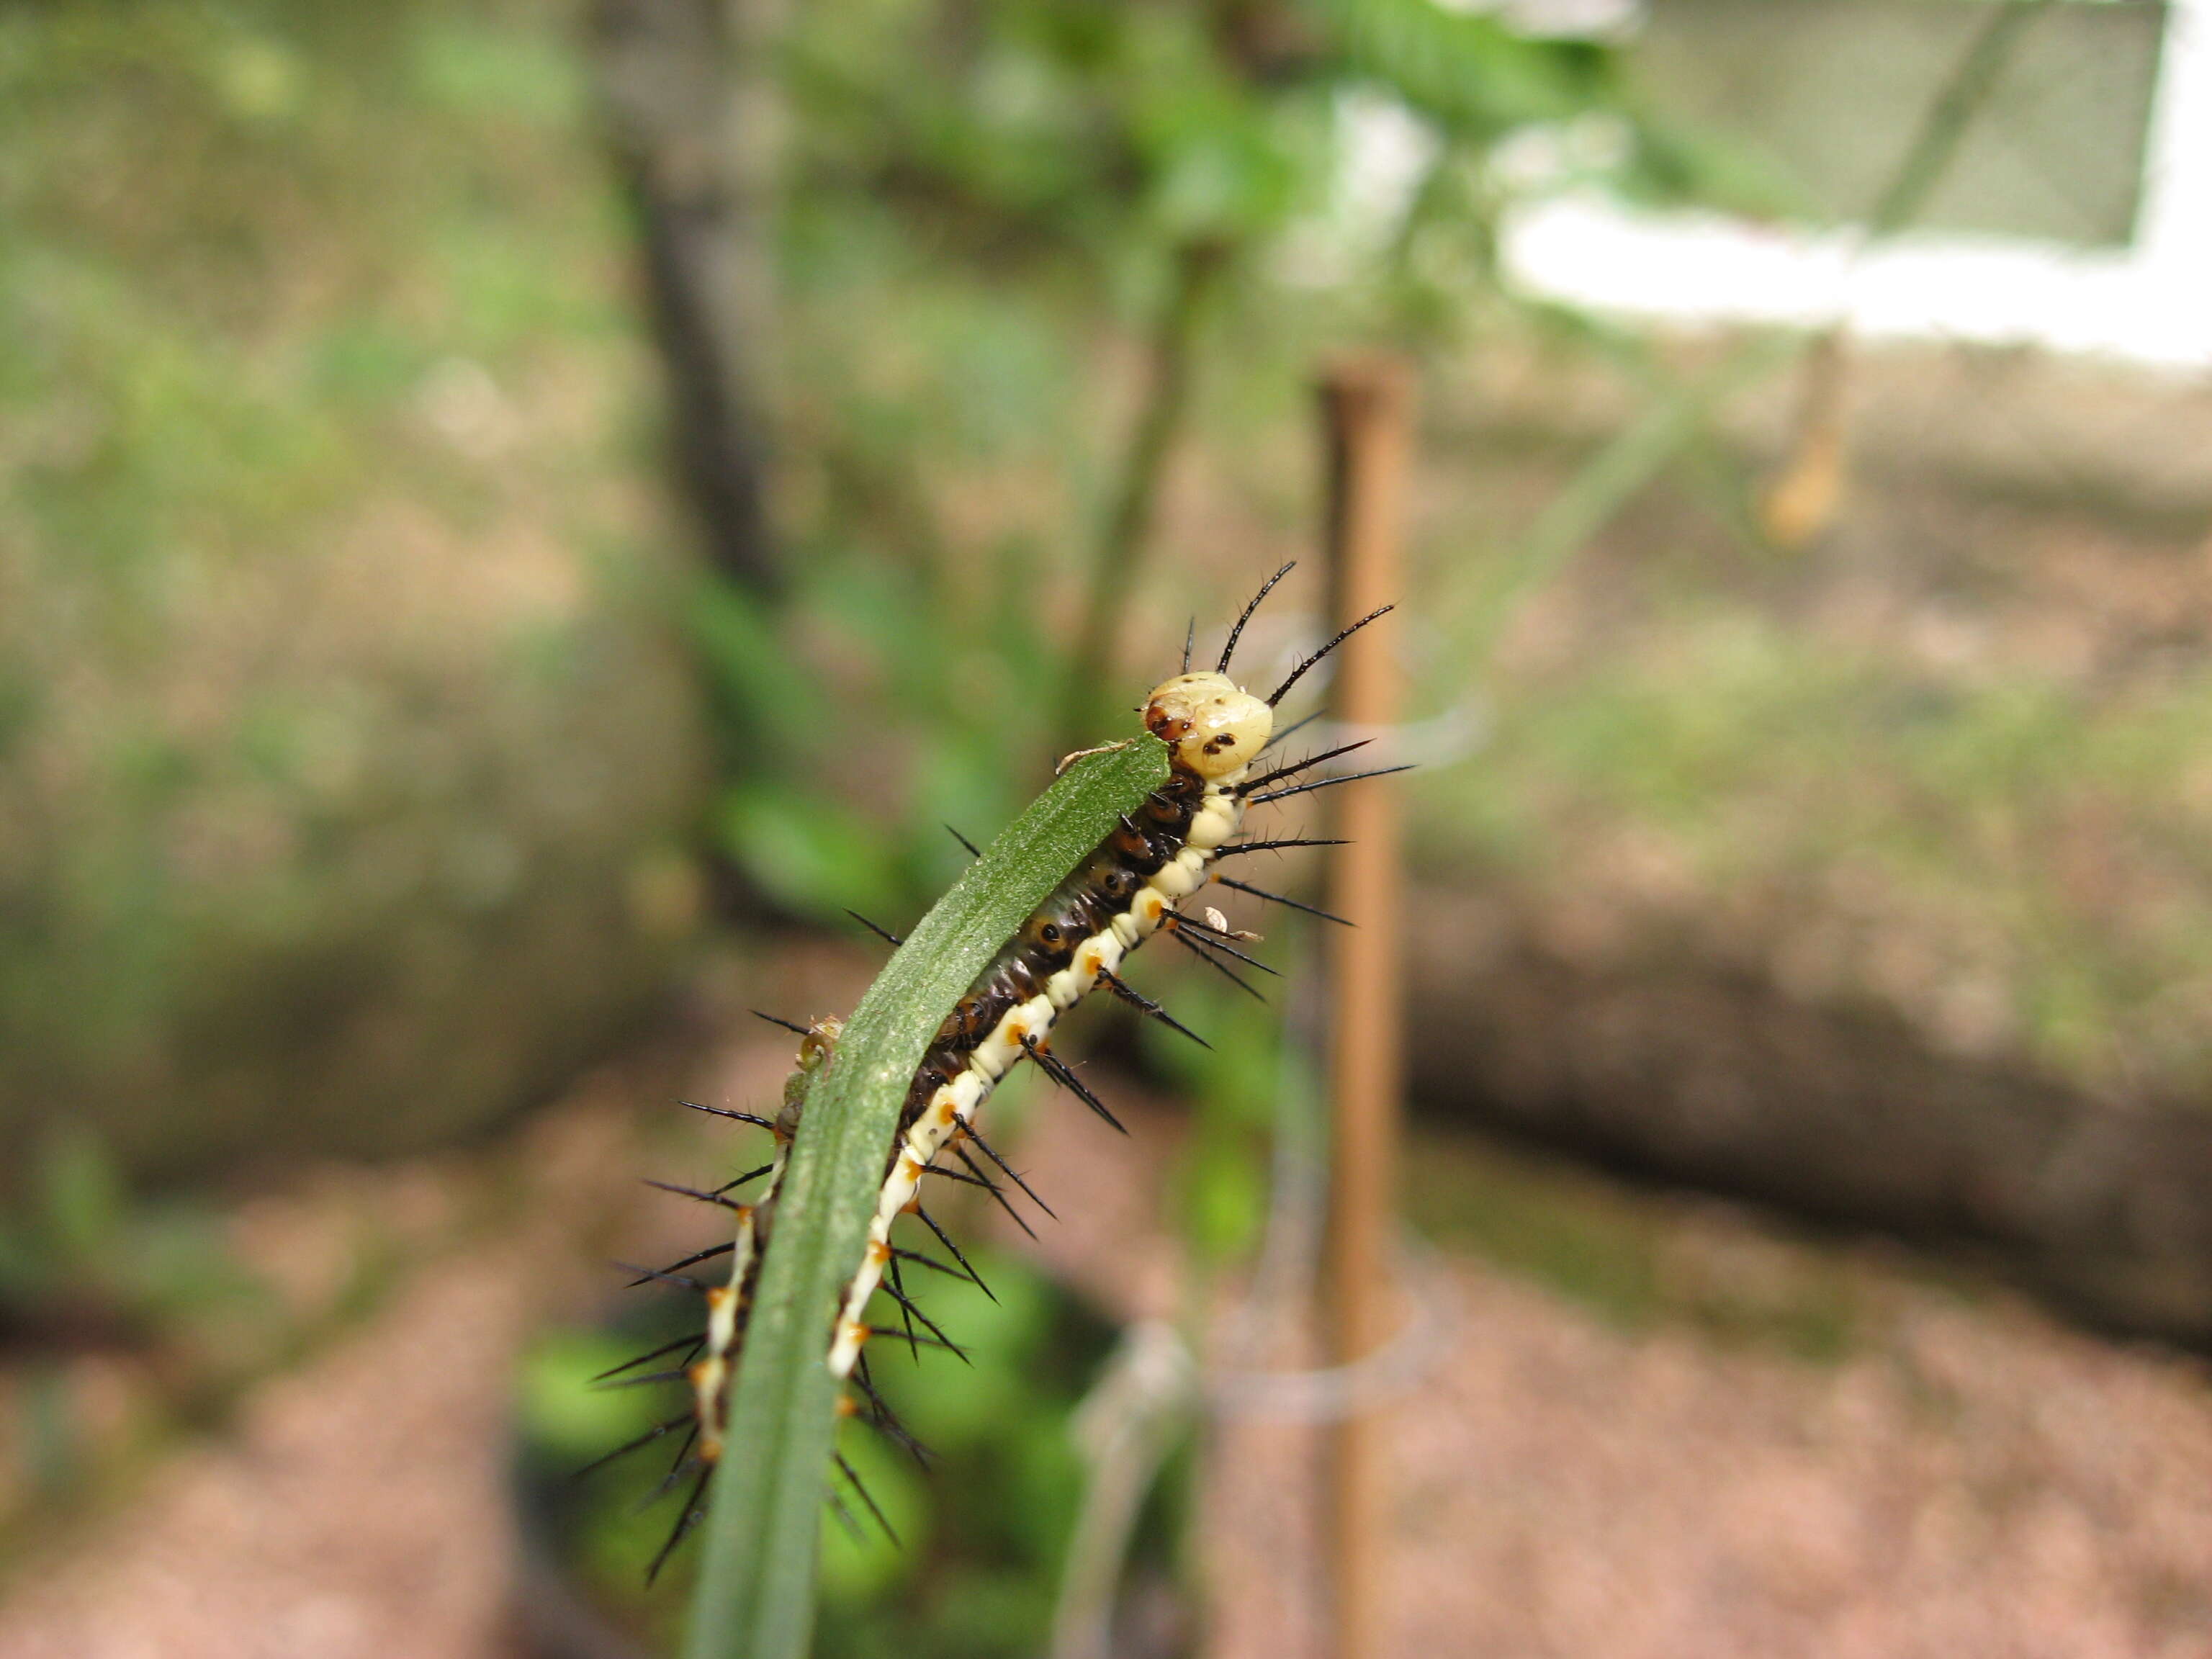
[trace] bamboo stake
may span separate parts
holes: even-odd
[[[1348,839],[1330,866],[1331,908],[1358,919],[1357,927],[1332,931],[1329,1079],[1334,1114],[1326,1311],[1333,1361],[1346,1364],[1370,1354],[1389,1337],[1395,1311],[1389,1280],[1402,1060],[1401,1044],[1400,833],[1396,780],[1375,780],[1336,790],[1333,834]],[[1401,361],[1373,356],[1340,363],[1326,375],[1321,390],[1329,453],[1328,555],[1338,625],[1402,598],[1401,552],[1405,483],[1413,434],[1413,380]],[[1376,1659],[1383,1650],[1389,1514],[1382,1419],[1373,1412],[1346,1417],[1333,1433],[1328,1522],[1335,1659]],[[1338,718],[1352,726],[1379,729],[1397,721],[1400,704],[1398,659],[1387,638],[1360,641],[1341,655],[1333,700]]]

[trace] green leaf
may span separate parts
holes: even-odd
[[[831,1061],[811,1085],[732,1389],[724,1460],[716,1480],[686,1647],[687,1659],[797,1659],[806,1651],[813,1619],[821,1509],[836,1422],[837,1383],[824,1363],[836,1305],[860,1255],[908,1082],[944,1017],[1026,917],[1118,821],[1167,778],[1166,749],[1149,737],[1078,762],[995,841],[913,930],[845,1024]]]
[[[828,796],[782,781],[746,782],[730,790],[719,822],[723,848],[761,889],[787,907],[826,920],[842,919],[851,909],[872,915],[896,915],[906,896],[894,874],[895,850],[890,837],[875,822]]]
[[[1412,108],[1454,132],[1483,140],[1530,123],[1566,119],[1619,105],[1613,54],[1603,46],[1588,41],[1535,39],[1518,33],[1497,17],[1446,8],[1431,0],[1316,0],[1315,11],[1351,71],[1386,86]]]
[[[58,1130],[47,1141],[40,1172],[46,1218],[53,1248],[63,1261],[82,1268],[98,1262],[122,1231],[128,1204],[118,1172],[105,1146],[89,1131],[71,1127]]]

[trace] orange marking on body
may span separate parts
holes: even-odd
[[[957,1102],[948,1095],[939,1102],[937,1115],[941,1121],[949,1125],[957,1118]]]
[[[886,1241],[876,1239],[870,1241],[868,1254],[872,1262],[879,1266],[890,1261],[892,1254],[891,1248]]]
[[[726,1286],[711,1285],[704,1291],[704,1297],[710,1312],[719,1310],[729,1299],[731,1292]]]

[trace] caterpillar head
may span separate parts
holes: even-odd
[[[1161,684],[1152,692],[1143,713],[1146,729],[1170,746],[1176,767],[1210,781],[1227,776],[1251,763],[1272,734],[1273,711],[1267,702],[1241,690],[1222,672],[1203,672],[1179,675]]]

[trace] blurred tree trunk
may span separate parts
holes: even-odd
[[[653,317],[668,373],[674,461],[703,526],[710,562],[722,574],[754,589],[773,586],[777,571],[766,488],[766,440],[774,336],[773,210],[782,120],[774,55],[783,22],[783,0],[599,0],[595,15],[596,57],[616,152],[639,212]]]
[[[1562,950],[1492,896],[1429,887],[1409,905],[1413,1095],[1425,1104],[1616,1167],[1987,1256],[2027,1285],[2099,1327],[2212,1348],[2212,1116],[2196,1098],[2102,1099],[2021,1067],[1937,1053],[1893,1013],[1795,1000],[1746,972],[1676,946],[1596,961]]]

